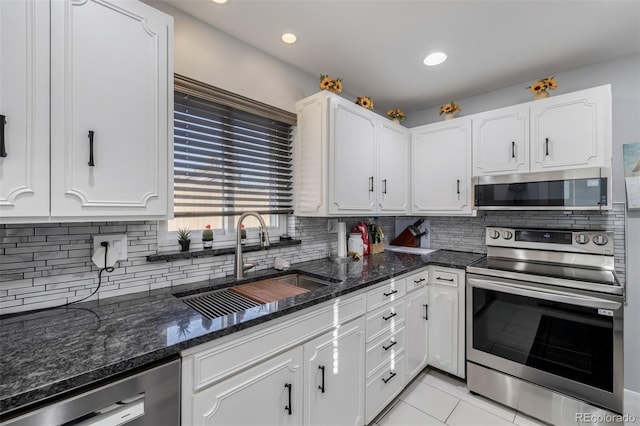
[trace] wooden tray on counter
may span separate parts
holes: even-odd
[[[274,279],[267,279],[251,283],[238,285],[231,288],[229,290],[259,303],[266,303],[291,297],[308,292],[309,290],[299,287],[287,284]]]

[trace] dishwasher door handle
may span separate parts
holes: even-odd
[[[135,398],[131,399],[127,402],[121,401],[100,411],[95,413],[95,416],[75,424],[78,426],[119,426],[124,425],[144,415],[144,394],[140,394]]]

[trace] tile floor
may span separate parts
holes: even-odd
[[[517,425],[524,426],[545,425],[543,423],[483,397],[471,394],[463,381],[433,370],[427,370],[419,375],[396,399],[370,426],[425,426],[438,425],[461,426],[484,426]]]

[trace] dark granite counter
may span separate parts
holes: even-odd
[[[107,380],[115,379],[157,362],[179,357],[179,353],[183,350],[264,322],[314,305],[412,271],[431,264],[463,269],[468,265],[482,258],[482,254],[440,250],[426,255],[418,255],[387,252],[364,257],[359,261],[336,262],[324,259],[295,264],[286,272],[279,272],[272,269],[245,274],[248,278],[239,282],[231,278],[219,279],[79,304],[68,307],[7,317],[0,319],[0,413],[6,414],[28,406],[66,396],[80,388]],[[218,289],[264,277],[291,273],[296,271],[327,278],[336,282],[324,288],[212,320],[207,319],[172,295],[177,293],[187,294]]]

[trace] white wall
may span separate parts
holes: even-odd
[[[175,34],[175,72],[295,113],[295,102],[318,90],[318,77],[291,66],[218,30],[162,2],[147,0],[153,6],[174,16]],[[640,55],[635,54],[561,73],[548,72],[557,78],[560,87],[551,96],[609,83],[613,85],[613,126],[614,202],[626,201],[622,172],[622,144],[640,141]],[[640,393],[640,334],[636,328],[640,323],[640,261],[640,214],[628,214],[627,286],[628,302],[625,311],[625,357],[626,361],[625,387]],[[522,83],[478,96],[455,100],[463,107],[462,116],[529,101],[533,98],[526,88],[531,82]],[[404,123],[408,128],[441,120],[436,106],[420,111],[407,111],[408,118]]]
[[[290,65],[223,32],[188,15],[164,2],[147,0],[148,4],[169,14],[174,17],[174,72],[291,112],[295,112],[295,102],[319,90],[319,82],[318,78]]]

